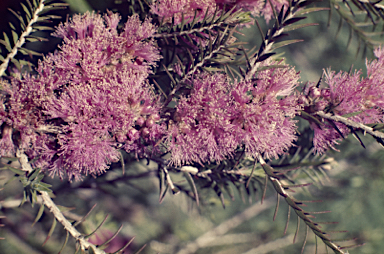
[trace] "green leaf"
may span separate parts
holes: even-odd
[[[49,12],[56,10],[61,10],[67,8],[65,7],[59,7],[61,6],[56,7],[49,5],[50,6],[46,6],[43,10],[38,13],[38,15],[43,15]]]
[[[11,13],[15,15],[16,18],[20,20],[20,22],[24,24],[24,21],[22,17],[14,11],[12,9],[8,9]]]
[[[294,17],[290,19],[289,19],[284,22],[284,26],[288,26],[289,25],[297,22],[306,18],[307,17]]]
[[[305,23],[307,24],[304,24],[290,25],[283,28],[284,32],[286,32],[299,29],[302,28],[310,26],[315,26],[319,24],[317,23]]]
[[[40,220],[41,216],[43,215],[44,209],[45,208],[44,204],[41,204],[40,208],[39,209],[38,213],[32,225],[32,227],[35,225],[38,220]]]
[[[65,8],[71,5],[68,3],[58,2],[54,2],[54,3],[49,4],[49,6],[56,7],[63,7]],[[76,3],[77,4],[81,1],[77,0]],[[68,0],[66,1],[68,2]]]
[[[225,183],[224,186],[224,188],[231,199],[233,202],[235,199],[233,190],[229,184]],[[241,189],[238,189],[240,193],[241,197],[242,195],[242,194],[240,190]]]
[[[84,13],[88,11],[93,11],[93,9],[91,5],[85,0],[66,0],[66,1],[71,7],[71,11],[80,13]]]
[[[32,206],[33,207],[36,202],[37,204],[37,195],[36,190],[35,192],[34,190],[30,192],[31,197],[30,201]]]
[[[40,181],[44,178],[44,174],[40,174],[36,176],[33,181],[36,182],[40,183]]]
[[[223,71],[223,69],[214,67],[202,67],[203,70],[210,72],[218,72]]]
[[[47,31],[51,30],[54,30],[54,28],[47,26],[43,26],[36,25],[32,26],[34,30],[38,31],[42,31],[49,30]]]
[[[53,192],[48,188],[47,188],[44,186],[40,184],[39,184],[37,185],[36,185],[34,189],[40,192]]]
[[[49,189],[51,186],[52,188],[52,185],[42,182],[38,183],[43,186],[44,186],[44,187]],[[53,192],[50,190],[49,190],[49,192]]]
[[[83,237],[86,239],[90,237],[96,233],[104,224],[107,220],[109,216],[108,214],[107,214],[101,223],[97,226],[95,230],[89,234]]]
[[[16,176],[11,177],[9,180],[4,183],[4,186],[10,183],[19,178],[19,177],[15,175]]]
[[[57,207],[60,211],[61,212],[63,213],[64,212],[70,211],[76,208],[61,206],[62,205],[57,205]]]
[[[321,123],[319,119],[318,119],[314,116],[311,115],[304,111],[300,111],[302,118],[303,118],[307,120],[311,120],[315,122],[317,124],[319,125],[317,126],[320,126],[324,123]]]
[[[167,193],[169,188],[169,184],[166,184],[165,187],[165,191],[164,189],[163,193],[160,193],[159,202],[160,203],[162,203]]]
[[[299,16],[307,14],[314,12],[329,10],[328,11],[331,9],[327,7],[311,7],[313,8],[308,8],[300,10],[296,12],[295,11],[295,16]]]
[[[27,5],[28,3],[29,10],[34,10],[33,6],[30,1],[31,0],[27,0]],[[45,3],[46,4],[47,4],[46,0]]]
[[[16,67],[19,71],[21,70],[21,66],[17,59],[13,58],[11,58],[11,61]]]
[[[297,39],[295,40],[288,40],[273,44],[272,49],[270,50],[275,50],[275,49],[286,46],[292,44],[299,42],[305,41],[303,40]]]
[[[10,48],[11,46],[11,44],[9,39],[6,33],[4,32],[3,31],[4,39],[4,40],[6,44],[5,45],[4,43],[5,47],[7,43],[7,46],[8,44]]]
[[[10,52],[12,51],[12,49],[10,45],[11,44],[9,44],[5,41],[0,39],[0,43],[4,45],[9,53]]]
[[[35,66],[33,64],[25,60],[19,60],[19,63],[23,66],[28,66],[30,67]]]
[[[31,55],[42,56],[42,54],[32,50],[24,48],[20,48],[19,51],[23,54],[27,55]]]
[[[40,42],[44,41],[48,41],[48,39],[45,39],[47,38],[36,36],[30,35],[26,37],[25,36],[26,40],[28,40],[32,42],[38,41]]]
[[[3,159],[10,161],[18,161],[18,158],[14,157],[0,157]]]
[[[26,37],[25,39],[30,42],[36,42],[41,41],[35,38],[30,37]]]
[[[57,224],[57,220],[54,218],[53,222],[48,234],[46,239],[42,245],[43,246],[45,245],[52,235]]]
[[[19,38],[18,34],[14,31],[12,29],[12,34],[14,45],[16,45]]]
[[[27,192],[23,191],[23,198],[20,204],[21,207],[27,200]]]
[[[21,176],[26,174],[25,173],[23,170],[12,167],[8,165],[5,166],[5,167],[10,170],[16,174]]]
[[[49,16],[40,16],[37,18],[37,22],[36,20],[35,24],[38,23],[43,22],[47,23],[51,22],[50,19],[53,19]]]
[[[10,22],[9,21],[9,26],[10,26],[12,30],[16,30],[16,29],[12,23]]]
[[[21,4],[21,5],[28,18],[28,20],[31,20],[32,16],[28,8],[22,3]]]
[[[93,246],[92,246],[88,249],[88,253],[91,254],[96,254],[96,253]]]
[[[67,244],[69,239],[69,235],[70,235],[68,231],[66,233],[66,238],[61,249],[60,249],[58,253],[60,253],[58,254],[62,253],[63,250]]]
[[[36,23],[39,22],[48,22],[46,23],[52,22],[49,20],[54,19],[60,19],[63,17],[56,15],[47,15],[43,16],[39,16]]]
[[[196,186],[192,177],[189,172],[183,172],[185,177],[187,180],[194,194],[197,206],[199,206],[199,197]]]
[[[28,178],[29,180],[33,180],[37,177],[40,172],[40,170],[42,169],[38,168],[34,170],[28,174]]]
[[[219,22],[224,21],[232,14],[236,7],[236,5],[234,5],[231,10],[230,10],[223,15],[224,12],[222,12],[221,16],[218,21]]]
[[[24,22],[20,22],[21,29],[24,31],[26,30],[26,26]]]
[[[270,52],[272,53],[266,53],[258,57],[257,62],[261,62],[267,59],[277,53],[273,52]]]

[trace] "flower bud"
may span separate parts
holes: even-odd
[[[116,138],[118,142],[122,142],[126,141],[127,137],[126,135],[125,135],[121,132],[116,134]]]
[[[318,101],[315,105],[315,110],[318,111],[323,111],[326,107],[328,104],[328,102],[321,100],[323,101]]]
[[[144,125],[145,121],[143,117],[139,117],[135,122],[135,125],[142,126]]]
[[[308,105],[309,103],[309,102],[308,98],[304,95],[300,95],[298,98],[298,104],[303,105]]]
[[[140,136],[140,135],[139,131],[133,128],[128,131],[128,135],[127,135],[130,140],[132,141],[137,140]]]
[[[141,131],[141,132],[143,136],[148,136],[150,132],[149,133],[149,129],[145,127],[146,128],[142,128]]]
[[[320,97],[321,93],[320,89],[316,87],[311,87],[309,93],[312,98],[316,98]]]
[[[157,113],[153,114],[150,116],[154,121],[156,121],[160,120],[160,118],[159,114],[155,114]]]
[[[147,127],[151,127],[156,123],[154,121],[151,117],[146,120],[146,125]]]
[[[325,98],[329,98],[330,96],[330,90],[328,89],[325,89],[321,90],[321,97]]]

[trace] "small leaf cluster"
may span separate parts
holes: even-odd
[[[40,174],[40,169],[35,169],[35,170],[29,173],[28,175],[20,177],[20,179],[19,179],[22,184],[24,188],[24,192],[23,197],[22,204],[27,201],[31,203],[32,205],[38,201],[37,197],[40,192],[51,192],[50,188],[51,186],[52,185],[42,182],[43,177],[44,179],[44,174]]]
[[[25,42],[36,42],[47,41],[47,39],[43,37],[35,35],[33,34],[39,31],[49,30],[53,30],[53,27],[44,25],[51,22],[54,19],[60,19],[60,16],[48,14],[49,11],[66,8],[67,4],[63,3],[56,3],[50,0],[27,0],[25,4],[21,3],[24,13],[23,15],[10,9],[10,10],[18,20],[21,31],[21,34],[19,35],[17,26],[10,22],[9,25],[12,30],[11,32],[12,36],[10,38],[4,31],[3,35],[3,39],[0,39],[0,43],[5,47],[5,51],[6,57],[0,49],[0,60],[2,63],[0,66],[0,76],[2,76],[6,70],[10,60],[20,72],[22,66],[33,66],[30,62],[25,60],[16,58],[16,54],[19,52],[24,55],[32,57],[33,56],[41,56],[40,53],[25,47]]]

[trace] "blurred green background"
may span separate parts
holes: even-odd
[[[199,207],[182,194],[174,196],[170,193],[160,205],[156,168],[131,159],[132,163],[127,170],[127,175],[144,175],[148,177],[125,177],[113,187],[102,183],[110,180],[120,173],[119,164],[112,168],[109,173],[97,179],[87,179],[82,183],[68,183],[46,177],[46,181],[53,184],[56,204],[74,208],[65,214],[74,221],[87,213],[93,205],[98,204],[85,223],[79,227],[80,231],[90,234],[108,213],[110,215],[100,231],[106,236],[114,232],[122,225],[122,229],[117,238],[111,244],[114,249],[135,237],[126,253],[134,253],[145,246],[141,253],[195,253],[202,254],[215,253],[219,254],[246,253],[263,254],[300,253],[305,233],[305,228],[302,222],[296,243],[291,243],[296,230],[297,217],[292,213],[287,233],[283,234],[287,216],[287,207],[282,201],[275,221],[272,220],[277,197],[272,189],[268,188],[265,202],[261,206],[259,193],[253,198],[252,203],[236,194],[234,201],[225,195],[226,209],[222,208],[220,200],[211,192],[203,190],[199,193],[204,201]],[[339,221],[338,225],[326,226],[332,230],[349,230],[346,234],[335,234],[335,238],[358,238],[358,243],[364,242],[365,246],[350,250],[350,253],[383,253],[384,245],[384,179],[383,174],[384,150],[369,137],[362,137],[367,149],[362,147],[352,136],[337,147],[343,152],[330,151],[328,156],[335,157],[333,167],[329,172],[330,181],[324,180],[324,186],[309,188],[311,194],[302,191],[296,195],[297,199],[322,199],[322,203],[309,204],[308,210],[313,211],[329,210],[333,213],[317,215],[319,219],[326,221]],[[301,29],[289,34],[290,39],[304,39],[304,41],[282,49],[287,63],[294,65],[301,74],[303,81],[317,82],[325,69],[331,66],[334,71],[348,71],[351,67],[365,71],[365,59],[361,51],[356,57],[358,42],[354,37],[349,48],[346,49],[349,33],[348,27],[343,25],[336,38],[339,16],[333,12],[329,28],[327,24],[328,12],[311,13],[305,22],[320,25]],[[1,214],[7,217],[0,220],[4,226],[0,231],[0,236],[6,239],[0,241],[0,254],[35,253],[58,253],[65,239],[65,233],[61,226],[57,226],[50,240],[43,246],[46,237],[53,219],[49,213],[45,214],[38,223],[31,227],[39,206],[31,208],[29,204],[18,207],[22,191],[21,184],[13,181],[0,192]],[[66,0],[70,5],[68,10],[56,12],[65,18],[75,13],[95,10],[104,13],[106,9],[119,10],[122,16],[126,15],[129,1]],[[1,29],[8,32],[8,21],[15,21],[6,8],[22,11],[18,1],[0,1]],[[257,27],[249,27],[242,31],[246,36],[240,40],[248,41],[251,45],[260,45],[260,36]],[[315,253],[315,236],[310,232],[304,253]],[[52,39],[50,43],[34,46],[51,53],[60,41]],[[68,244],[61,253],[74,253],[74,239],[69,239]],[[324,245],[318,241],[318,253],[326,253]],[[12,175],[8,172],[0,172],[3,182]],[[273,25],[272,21],[268,24],[260,23],[265,30]],[[372,59],[372,52],[367,50],[366,58]],[[325,2],[317,6],[328,6]]]

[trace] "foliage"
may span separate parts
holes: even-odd
[[[128,235],[122,233],[127,225],[118,226],[115,222],[127,220],[126,208],[133,217],[135,206],[149,206],[156,186],[152,180],[157,178],[159,192],[158,203],[167,203],[169,193],[181,193],[196,210],[203,212],[219,201],[224,208],[230,206],[227,200],[239,198],[244,202],[259,199],[266,207],[272,204],[270,193],[275,193],[277,198],[273,220],[279,220],[278,211],[283,199],[288,212],[284,234],[290,231],[289,223],[294,213],[297,220],[296,232],[292,234],[294,243],[300,236],[300,222],[306,227],[301,253],[318,253],[318,242],[322,242],[326,251],[342,254],[362,244],[363,239],[338,238],[330,228],[335,222],[315,218],[330,211],[313,210],[318,200],[312,198],[313,185],[319,188],[333,176],[328,172],[334,165],[332,150],[337,150],[338,144],[352,134],[361,146],[369,150],[374,141],[384,146],[384,100],[384,52],[376,30],[384,20],[383,6],[378,2],[328,0],[329,8],[310,0],[227,1],[223,0],[198,1],[170,0],[114,2],[129,17],[121,17],[118,12],[76,14],[55,28],[52,35],[62,39],[62,43],[55,52],[44,55],[36,67],[17,53],[36,57],[42,55],[26,47],[26,42],[43,42],[47,40],[36,32],[54,28],[40,24],[61,17],[50,13],[67,5],[61,2],[39,0],[27,1],[22,6],[23,14],[10,10],[17,17],[19,24],[10,23],[12,39],[5,33],[1,43],[6,51],[1,57],[0,155],[6,190],[14,192],[9,197],[17,196],[16,191],[23,189],[19,207],[28,202],[41,205],[32,225],[40,225],[46,234],[43,246],[33,247],[47,252],[104,253],[150,253],[146,244],[151,240],[151,249],[171,253],[205,253],[203,249],[209,247],[210,253],[218,251],[209,242],[222,237],[241,244],[241,237],[228,235],[229,231],[254,215],[259,206],[253,206],[205,233],[188,243],[164,244],[161,236],[169,227],[174,231],[184,223],[197,224],[197,219],[185,218],[169,225],[160,218],[153,222],[137,217],[146,223],[146,231],[138,227]],[[367,76],[358,71],[336,73],[328,68],[318,82],[300,82],[300,73],[285,62],[280,51],[303,40],[287,38],[292,32],[313,28],[317,23],[303,22],[315,13],[327,11],[331,22],[334,10],[340,18],[338,32],[346,22],[350,32],[348,47],[356,34],[358,43],[357,54],[361,43],[376,56],[376,60],[366,60]],[[251,48],[238,37],[249,28],[257,30],[261,44]],[[269,247],[257,248],[251,245],[232,247],[239,253],[266,253]],[[102,211],[93,211],[92,199],[107,204]],[[71,212],[73,206],[84,209],[84,218]],[[307,246],[309,232],[314,234],[316,247]],[[21,228],[17,224],[14,234],[23,239]],[[59,223],[63,228],[58,237],[54,233]],[[348,145],[342,145],[340,150],[348,156]],[[110,221],[105,212],[112,212],[117,217]],[[43,178],[48,175],[61,181]],[[262,20],[266,20],[267,28],[263,28]],[[374,138],[367,141],[366,134]],[[81,191],[91,189],[91,194]],[[135,187],[127,192],[127,186]],[[366,27],[373,27],[368,33]],[[61,249],[56,247],[62,241]]]

